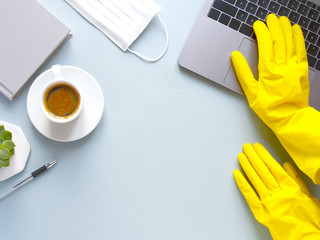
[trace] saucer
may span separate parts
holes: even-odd
[[[11,132],[12,134],[12,140],[16,146],[14,148],[15,153],[14,154],[10,159],[10,165],[7,167],[2,167],[0,170],[0,181],[6,180],[7,179],[22,171],[24,169],[28,159],[30,152],[30,145],[25,136],[23,132],[19,126],[12,124],[6,122],[0,121],[0,125],[3,125],[5,129]]]
[[[40,109],[40,98],[41,92],[45,85],[53,80],[52,70],[49,69],[39,75],[30,88],[27,98],[27,109],[30,120],[36,129],[45,136],[55,141],[66,142],[74,141],[82,138],[86,136],[95,129],[101,119],[104,108],[104,99],[102,91],[96,80],[87,72],[79,68],[71,66],[61,66],[61,75],[79,88],[83,102],[83,108],[79,117],[71,122],[61,124],[50,122]]]

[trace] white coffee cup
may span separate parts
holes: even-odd
[[[65,123],[70,122],[76,119],[80,114],[82,110],[83,101],[79,90],[75,84],[69,80],[64,78],[61,73],[60,65],[53,65],[52,68],[53,80],[48,83],[42,90],[40,97],[40,107],[44,115],[51,121],[55,123]]]

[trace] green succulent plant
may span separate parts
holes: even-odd
[[[5,130],[4,126],[2,125],[0,125],[0,169],[3,167],[8,167],[10,164],[10,159],[13,154],[14,156],[14,149],[15,145],[12,140],[12,133],[9,131]]]

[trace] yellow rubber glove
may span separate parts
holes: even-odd
[[[253,26],[257,38],[259,58],[258,68],[259,74],[259,79],[255,79],[247,62],[241,53],[237,51],[232,53],[231,58],[236,74],[246,96],[250,106],[265,123],[271,128],[287,151],[300,169],[312,179],[316,184],[320,184],[320,113],[309,105],[309,91],[308,66],[307,57],[303,35],[301,29],[298,25],[291,26],[288,18],[284,17],[277,18],[274,14],[270,14],[267,18],[267,27],[262,21],[256,21]]]
[[[239,188],[247,201],[252,212],[257,220],[268,228],[274,240],[320,240],[320,205],[318,200],[310,194],[307,188],[291,164],[287,163],[284,164],[284,170],[280,165],[261,144],[257,143],[253,145],[247,144],[243,146],[244,153],[240,153],[238,157],[240,164],[254,188],[254,190],[239,170],[234,170],[234,177]]]

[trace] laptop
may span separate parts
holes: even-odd
[[[234,72],[230,58],[231,54],[234,50],[238,50],[244,55],[248,62],[256,79],[258,75],[257,64],[258,66],[258,55],[256,41],[252,26],[257,19],[264,21],[269,13],[274,13],[278,16],[287,16],[292,24],[299,24],[303,31],[305,38],[308,57],[309,69],[310,93],[310,105],[320,111],[320,4],[320,0],[206,0],[200,13],[197,18],[194,25],[180,54],[178,60],[179,65],[238,93],[244,94]]]

